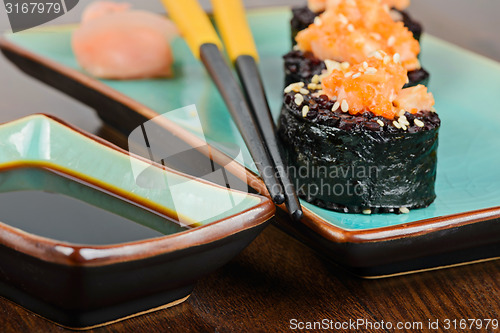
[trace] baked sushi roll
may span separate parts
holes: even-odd
[[[324,12],[328,5],[334,5],[340,1],[338,0],[309,0],[306,6],[292,8],[291,31],[292,41],[292,45],[295,45],[295,37],[299,31],[306,29],[309,25],[313,23],[315,18],[319,15]],[[382,0],[381,3],[389,8],[390,8],[390,14],[394,21],[401,21],[412,33],[415,39],[419,41],[423,30],[420,23],[412,19],[410,15],[405,11],[411,2],[408,0]]]
[[[289,174],[293,178],[300,197],[313,204],[331,210],[347,213],[405,213],[412,209],[425,207],[431,204],[436,197],[434,187],[436,177],[438,136],[440,120],[433,107],[434,99],[425,86],[421,85],[403,89],[407,77],[397,54],[391,58],[374,56],[357,65],[351,65],[331,62],[329,71],[321,76],[315,76],[309,84],[300,81],[285,87],[283,107],[278,122],[278,131],[289,166]]]
[[[400,54],[401,61],[408,72],[408,80],[406,87],[414,86],[418,84],[428,85],[429,73],[422,68],[419,61],[420,45],[409,30],[400,22],[395,22],[378,0],[352,0],[348,1],[341,1],[337,6],[329,8],[322,14],[315,18],[314,23],[298,33],[296,37],[297,44],[292,51],[284,56],[285,74],[285,84],[302,81],[308,84],[314,75],[320,75],[326,67],[324,60],[345,61],[351,63],[359,63],[376,50],[384,50],[388,55]]]

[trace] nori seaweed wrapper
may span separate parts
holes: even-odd
[[[326,111],[314,104],[318,101],[328,108],[333,101],[326,101],[326,96],[317,98],[312,103],[313,108],[304,119],[293,101],[293,93],[286,95],[278,125],[279,134],[288,163],[290,176],[294,179],[299,195],[308,202],[328,209],[348,213],[360,213],[368,209],[373,213],[398,212],[401,207],[412,209],[425,207],[431,204],[436,197],[434,186],[436,177],[437,161],[438,132],[440,125],[439,117],[435,112],[422,111],[414,115],[405,113],[410,123],[406,131],[393,126],[392,121],[369,113],[361,115],[351,115],[347,113]],[[416,126],[414,119],[423,120],[425,127]],[[384,127],[377,124],[379,119],[383,119]]]
[[[295,38],[299,31],[306,29],[309,25],[313,23],[316,16],[320,15],[322,13],[316,13],[310,10],[307,5],[303,7],[298,7],[292,8],[291,31],[291,36],[292,46],[296,44]],[[421,24],[418,22],[413,20],[407,12],[398,10],[393,8],[392,10],[400,13],[404,24],[413,34],[414,38],[419,41],[423,30]]]
[[[309,83],[314,75],[321,75],[322,71],[326,69],[325,62],[315,57],[312,52],[306,52],[298,50],[292,50],[284,56],[285,86],[295,82],[302,82]],[[405,88],[421,84],[427,86],[429,82],[429,73],[425,69],[421,68],[420,69],[411,71],[408,72],[409,83],[404,86]]]
[[[292,46],[296,44],[295,38],[299,31],[306,29],[309,25],[313,23],[316,16],[320,15],[322,13],[316,13],[310,10],[307,5],[303,7],[296,7],[292,8],[292,18],[290,22],[291,26],[291,36]]]

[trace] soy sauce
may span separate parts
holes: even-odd
[[[11,226],[35,235],[76,244],[97,245],[107,245],[148,239],[181,232],[188,229],[180,226],[173,218],[151,212],[139,206],[128,203],[120,198],[100,191],[83,183],[62,176],[46,169],[30,168],[22,168],[0,172],[0,221]]]

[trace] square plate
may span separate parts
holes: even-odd
[[[500,64],[469,52],[428,35],[423,35],[421,62],[431,74],[430,88],[436,99],[436,107],[442,120],[438,153],[437,199],[430,207],[399,215],[357,215],[332,212],[304,202],[305,217],[299,224],[291,221],[282,227],[316,249],[323,255],[364,277],[378,277],[500,257],[500,174],[497,170],[500,165],[500,136],[497,129],[500,124],[500,115],[494,107],[500,87]],[[57,27],[47,29],[9,35],[1,46],[5,54],[23,70],[93,107],[105,121],[127,134],[139,123],[162,113],[170,122],[164,127],[193,144],[203,139],[220,151],[211,155],[216,162],[226,164],[228,155],[246,168],[235,165],[229,166],[234,174],[246,177],[250,185],[262,193],[266,193],[263,184],[256,176],[256,169],[239,133],[214,86],[200,63],[194,59],[183,40],[174,41],[174,51],[176,76],[169,80],[112,81],[94,79],[86,75],[78,66],[70,48],[71,31],[75,27]],[[290,50],[289,26],[290,12],[288,8],[249,11],[249,19],[261,57],[260,66],[273,114],[276,118],[281,108],[284,75],[281,56]],[[193,127],[188,116],[168,111],[195,103],[200,114],[201,128]],[[233,157],[224,142],[232,142],[241,147],[242,155]],[[115,114],[120,111],[119,119],[98,105],[104,100]]]
[[[249,244],[260,232],[274,214],[275,207],[267,198],[225,188],[173,171],[127,152],[99,138],[81,131],[46,115],[34,115],[0,125],[0,195],[15,193],[18,203],[13,203],[22,211],[9,215],[10,223],[0,223],[0,295],[9,298],[24,307],[62,325],[75,328],[94,327],[146,312],[178,304],[187,299],[197,280],[225,264]],[[23,191],[63,194],[127,219],[109,227],[111,218],[108,214],[99,221],[83,221],[84,225],[74,226],[71,215],[77,213],[69,204],[61,209],[70,214],[66,223],[55,224],[52,220],[55,213],[41,214],[28,204],[23,205]],[[138,180],[146,177],[155,184],[166,182],[168,186],[146,187]],[[139,235],[140,230],[133,222],[155,231]],[[15,220],[32,212],[31,222]],[[106,225],[107,229],[103,231],[99,224]],[[6,213],[2,211],[0,215],[6,219]],[[87,234],[88,244],[83,234]]]

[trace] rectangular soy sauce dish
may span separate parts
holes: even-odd
[[[188,298],[197,280],[226,263],[248,245],[260,232],[274,214],[274,205],[266,198],[228,189],[170,170],[139,157],[133,156],[97,137],[82,132],[50,116],[33,115],[0,126],[0,199],[4,197],[16,206],[11,215],[0,214],[9,221],[0,221],[0,295],[60,325],[78,329],[94,327],[146,312],[179,304]],[[91,205],[93,209],[106,209],[105,213],[97,215],[110,220],[87,219],[87,225],[76,225],[70,216],[66,223],[55,224],[50,220],[53,215],[45,216],[34,210],[43,210],[43,205],[33,206],[36,200],[30,203],[16,202],[32,196],[43,196],[57,195],[65,207],[58,207],[62,212],[70,210],[75,214],[84,214]],[[159,180],[166,179],[168,187],[148,188],[139,186],[132,166],[148,171],[148,177]],[[78,205],[72,208],[76,201],[89,206],[79,211]],[[17,221],[16,216],[32,220]]]
[[[428,35],[422,35],[422,62],[430,73],[430,88],[436,99],[436,107],[442,121],[439,138],[436,201],[427,208],[414,210],[407,214],[378,214],[370,215],[337,213],[303,202],[305,217],[299,222],[278,218],[279,226],[316,250],[319,254],[358,275],[369,278],[382,277],[500,258],[500,190],[500,156],[499,113],[490,105],[496,105],[500,84],[500,65]],[[211,145],[210,156],[216,163],[227,166],[228,171],[244,180],[261,194],[267,193],[264,185],[258,176],[244,143],[207,73],[182,40],[175,40],[174,49],[176,76],[167,80],[116,81],[96,79],[88,75],[79,67],[71,50],[71,33],[75,26],[47,28],[9,35],[0,41],[0,47],[7,58],[26,73],[58,89],[93,108],[105,122],[127,135],[139,124],[157,116],[190,104],[197,105],[205,140]],[[277,118],[282,106],[284,76],[282,56],[290,50],[289,23],[291,12],[288,7],[249,11],[248,17],[260,55],[260,67],[273,115]],[[186,115],[169,113],[162,125],[164,129],[194,147],[201,145],[200,130],[194,127]],[[230,142],[241,148],[241,159],[233,155],[225,142]],[[481,109],[472,118],[471,112]]]

